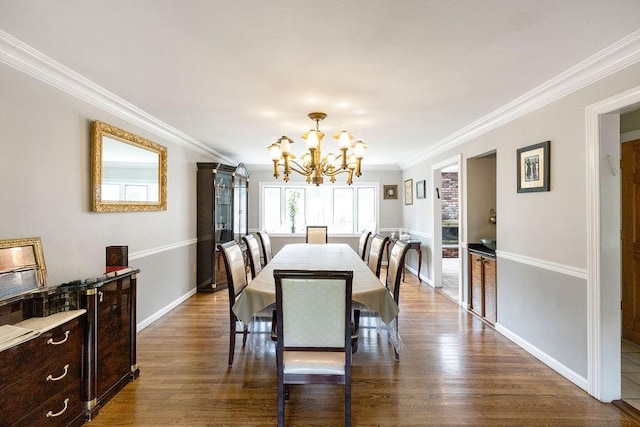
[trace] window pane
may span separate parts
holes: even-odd
[[[269,184],[262,187],[261,212],[262,223],[261,227],[272,233],[292,233],[292,225],[295,225],[295,234],[304,234],[307,225],[328,225],[330,233],[358,234],[363,229],[376,230],[378,203],[376,195],[378,186],[339,185],[311,186],[302,186]],[[296,202],[294,207],[293,202],[294,198]]]
[[[336,233],[354,233],[354,197],[352,188],[345,188],[343,189],[334,189],[334,207],[333,226],[332,231]]]
[[[356,233],[360,232],[366,229],[369,230],[376,230],[375,190],[373,187],[357,188],[358,196],[357,210],[358,216],[358,221]]]
[[[285,232],[300,233],[305,231],[304,223],[305,201],[305,189],[301,188],[287,188],[285,191],[285,200],[288,202],[285,208],[286,214],[286,228]]]
[[[117,201],[121,200],[120,195],[120,185],[116,184],[102,184],[101,191],[101,199],[104,201]]]
[[[314,187],[309,188],[307,194],[307,206],[306,221],[305,225],[328,225],[329,227],[328,231],[333,232],[331,221],[331,187],[326,186]]]
[[[281,191],[279,187],[264,187],[264,196],[262,201],[263,209],[263,227],[267,232],[274,233],[282,232],[283,228],[281,225],[281,216],[280,212],[281,206],[281,201],[280,197]]]
[[[125,201],[131,201],[142,202],[147,201],[147,185],[133,185],[125,184]]]

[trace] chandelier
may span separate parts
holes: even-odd
[[[328,116],[320,111],[308,114],[310,119],[316,122],[316,128],[302,134],[302,138],[306,140],[308,151],[297,162],[295,155],[291,153],[290,148],[294,141],[286,136],[281,137],[267,148],[270,152],[274,167],[274,178],[280,177],[279,168],[283,166],[284,181],[288,183],[291,170],[306,177],[307,183],[312,183],[318,186],[323,183],[325,177],[329,177],[333,184],[336,180],[336,176],[343,173],[347,174],[346,182],[350,186],[354,175],[357,177],[361,176],[361,162],[367,145],[360,139],[356,138],[346,130],[342,130],[333,137],[338,140],[338,147],[341,153],[336,156],[330,152],[323,156],[322,151],[322,140],[325,134],[319,130],[319,122]]]

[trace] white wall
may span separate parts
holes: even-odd
[[[164,140],[123,120],[5,65],[0,65],[0,231],[0,239],[38,236],[42,238],[50,285],[56,285],[73,280],[96,277],[104,272],[106,245],[129,245],[130,265],[143,269],[138,277],[139,288],[137,318],[140,323],[148,322],[195,288],[195,279],[192,266],[195,262],[196,207],[196,162],[211,160],[186,148]],[[168,147],[168,210],[163,212],[97,213],[90,211],[90,122],[97,119],[109,123]]]
[[[587,236],[587,157],[585,139],[585,110],[588,105],[640,85],[640,64],[635,64],[613,75],[469,141],[405,171],[403,179],[413,178],[444,158],[460,153],[465,160],[490,151],[496,151],[496,196],[498,251],[498,320],[497,329],[583,388],[587,385]],[[516,149],[547,140],[551,140],[551,192],[516,193]],[[421,224],[432,224],[432,211],[422,209],[417,213],[418,206],[403,206],[404,227],[421,229]],[[473,199],[468,193],[462,196],[469,205]]]

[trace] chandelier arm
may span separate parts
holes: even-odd
[[[331,177],[332,176],[336,176],[343,173],[348,173],[349,171],[348,169],[344,170],[345,169],[339,169],[332,172],[331,172],[323,170],[322,173],[323,175]]]
[[[308,170],[294,160],[290,160],[290,169],[301,175],[305,176],[309,176],[312,174],[313,170]]]

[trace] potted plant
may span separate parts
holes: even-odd
[[[291,194],[288,200],[289,213],[291,224],[291,232],[295,234],[295,224],[297,212],[297,205],[300,194],[297,190],[291,193]]]

